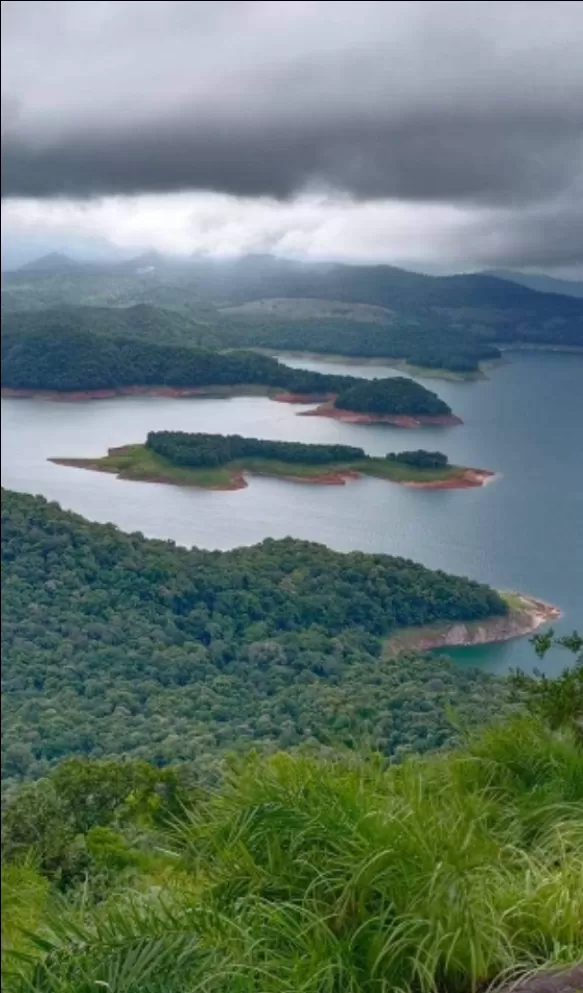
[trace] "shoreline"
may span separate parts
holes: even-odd
[[[35,399],[48,402],[71,403],[111,399],[119,397],[146,396],[181,399],[186,398],[226,399],[240,396],[262,396],[276,402],[297,405],[319,404],[313,409],[299,412],[297,416],[323,416],[352,424],[370,424],[383,423],[410,429],[425,426],[452,426],[463,424],[461,418],[454,414],[434,416],[424,415],[411,416],[367,413],[336,408],[333,405],[336,394],[303,394],[284,391],[280,388],[249,384],[232,386],[210,386],[188,387],[156,386],[134,386],[73,391],[44,390],[1,387],[0,394],[3,398],[24,399]]]
[[[274,388],[255,384],[243,384],[234,386],[210,386],[176,387],[163,385],[118,387],[72,391],[29,389],[2,387],[0,393],[2,397],[22,399],[37,399],[53,402],[76,402],[90,400],[110,399],[128,396],[150,396],[168,398],[178,398],[199,397],[220,399],[243,395],[271,396]]]
[[[441,490],[472,488],[485,486],[493,482],[498,478],[500,474],[488,470],[467,468],[461,472],[459,476],[448,479],[429,481],[404,481],[400,484],[410,488],[423,489],[443,489]]]
[[[455,426],[463,424],[463,420],[454,414],[444,415],[415,415],[381,414],[354,411],[333,407],[333,401],[329,400],[312,410],[302,412],[297,416],[315,416],[326,417],[350,424],[367,424],[384,423],[403,428],[410,429],[426,426]]]
[[[541,627],[559,619],[562,614],[560,608],[532,596],[516,592],[499,592],[508,603],[510,608],[508,615],[488,618],[484,620],[461,622],[445,625],[440,624],[423,626],[417,629],[409,628],[390,636],[384,643],[384,654],[388,657],[410,650],[421,651],[428,651],[441,648],[468,647],[479,645],[500,643],[533,634]]]
[[[474,382],[488,378],[486,372],[491,365],[501,363],[500,359],[490,359],[479,361],[477,369],[463,372],[440,367],[429,367],[416,365],[405,360],[386,356],[370,356],[348,355],[337,353],[270,349],[257,347],[250,350],[276,358],[285,364],[285,358],[322,361],[332,364],[350,364],[375,366],[379,365],[399,371],[414,378],[438,379],[450,382]]]
[[[279,467],[257,466],[251,459],[249,466],[240,464],[224,465],[215,470],[215,478],[205,478],[205,471],[172,466],[146,467],[131,458],[139,459],[139,449],[144,446],[120,446],[108,449],[107,456],[96,458],[52,457],[47,460],[55,465],[105,473],[127,481],[156,483],[216,491],[232,491],[247,488],[249,484],[247,477],[257,476],[310,485],[344,485],[366,477],[417,489],[443,490],[466,489],[485,486],[496,478],[496,473],[488,470],[463,467],[448,467],[454,471],[449,475],[430,479],[400,478],[375,472],[373,464],[370,471],[356,464],[322,466],[322,471],[311,474],[293,472],[292,464],[281,471]],[[216,472],[225,474],[223,478],[216,478]]]

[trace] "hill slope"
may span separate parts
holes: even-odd
[[[583,298],[583,281],[559,279],[542,274],[526,274],[521,272],[509,270],[492,270],[483,274],[519,284],[537,292],[557,294],[579,298]]]
[[[204,763],[223,750],[348,739],[359,727],[389,754],[414,741],[417,748],[439,747],[455,735],[447,719],[447,703],[457,702],[472,721],[504,704],[501,684],[490,676],[428,658],[380,662],[381,640],[389,632],[413,625],[503,616],[509,608],[494,590],[477,582],[432,571],[405,559],[381,555],[336,553],[320,545],[288,539],[222,553],[183,549],[88,521],[38,497],[6,492],[2,493],[4,777],[39,774],[51,763],[71,753],[90,755],[129,753],[164,763],[182,758]]]
[[[437,330],[460,330],[471,336],[482,335],[489,340],[583,344],[583,301],[562,295],[536,292],[518,283],[484,274],[432,277],[384,265],[377,266],[299,263],[267,256],[250,256],[226,263],[203,259],[166,260],[148,256],[129,263],[122,263],[89,273],[49,274],[30,271],[4,274],[3,298],[9,308],[27,309],[66,304],[143,302],[204,310],[255,301],[296,298],[371,305],[388,309],[401,320]]]

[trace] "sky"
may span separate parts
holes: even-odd
[[[3,1],[2,6],[2,250],[6,267],[55,249],[82,257],[125,256],[145,250],[230,256],[250,252],[269,252],[303,259],[390,263],[434,272],[505,266],[581,277],[583,266],[583,2],[463,2],[393,2],[286,0],[201,2]]]

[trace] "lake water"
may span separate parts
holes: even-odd
[[[545,353],[516,353],[486,380],[474,383],[421,380],[441,395],[465,421],[460,427],[409,431],[385,425],[361,426],[296,415],[306,408],[277,403],[264,398],[237,398],[226,400],[135,397],[65,404],[16,399],[2,399],[2,484],[8,488],[43,495],[95,521],[113,522],[125,531],[140,531],[149,537],[170,538],[183,545],[225,549],[289,535],[324,543],[335,549],[390,553],[412,558],[428,566],[471,577],[504,589],[519,589],[561,606],[565,616],[556,628],[566,633],[583,624],[583,356]],[[149,429],[174,429],[238,434],[275,439],[357,444],[373,455],[419,447],[443,450],[454,463],[496,470],[500,478],[480,490],[423,492],[368,478],[340,487],[320,487],[252,477],[248,489],[223,493],[123,481],[108,475],[56,466],[46,458],[103,455],[108,447],[143,441]],[[532,666],[532,650],[525,638],[504,644],[453,652],[454,656],[501,672],[512,666]],[[286,359],[290,364],[318,370],[335,370],[365,377],[395,374],[381,364],[329,363],[324,360]],[[545,663],[552,671],[568,661],[557,651]]]

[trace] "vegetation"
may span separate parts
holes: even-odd
[[[551,679],[536,669],[534,675],[527,675],[519,671],[513,674],[511,681],[520,696],[525,699],[530,710],[536,715],[543,718],[554,730],[566,727],[570,730],[579,746],[583,748],[583,638],[576,632],[569,636],[555,637],[554,629],[550,629],[546,633],[536,636],[533,641],[538,657],[543,658],[553,646],[567,650],[575,656],[575,664],[564,670],[559,678]]]
[[[116,333],[144,336],[157,343],[211,346],[258,347],[389,358],[435,369],[475,374],[481,361],[499,357],[498,343],[583,347],[583,307],[581,300],[546,292],[539,292],[487,274],[436,278],[385,266],[303,265],[273,258],[245,258],[230,263],[188,259],[177,261],[151,255],[130,262],[106,267],[76,267],[66,263],[3,274],[2,307],[9,328],[16,312],[23,312],[19,328],[25,327],[30,312],[51,308],[63,313],[63,321],[74,321],[73,308],[78,312],[79,328],[85,327],[83,310],[91,307],[99,324],[111,324],[115,317],[97,315],[98,308],[172,310],[184,324],[162,315],[140,316],[137,331],[117,329]],[[273,300],[287,303],[281,311],[263,306]]]
[[[39,331],[23,335],[7,330],[2,337],[2,385],[10,388],[61,390],[86,390],[140,385],[203,386],[226,386],[253,384],[301,392],[330,392],[356,381],[349,377],[328,376],[290,368],[269,357],[252,352],[235,352],[223,353],[202,349],[167,346],[114,335],[91,335],[49,326]]]
[[[110,448],[106,456],[87,458],[51,458],[52,462],[59,465],[112,473],[124,479],[217,489],[231,489],[244,487],[243,473],[255,474],[311,481],[345,476],[366,475],[399,483],[432,483],[445,481],[465,483],[467,469],[449,464],[443,454],[420,451],[403,453],[403,458],[393,453],[381,459],[366,455],[362,449],[349,446],[275,442],[231,436],[169,432],[151,432],[145,445],[136,444]]]
[[[356,357],[387,359],[394,362],[401,362],[413,368],[473,376],[479,374],[480,363],[501,359],[501,352],[495,345],[453,329],[444,329],[442,321],[426,324],[419,320],[402,319],[396,324],[388,317],[380,324],[345,318],[290,319],[241,316],[236,319],[230,312],[228,316],[220,316],[213,326],[223,342],[234,347],[255,347],[281,351],[309,352]]]
[[[351,403],[351,388],[359,386],[356,403],[364,404],[367,396],[377,397],[370,403],[412,414],[438,409],[442,412],[450,412],[450,408],[434,394],[412,380],[400,378],[364,382],[353,377],[330,375],[290,368],[270,357],[253,352],[235,351],[224,353],[203,349],[168,346],[112,335],[94,335],[48,326],[25,334],[5,329],[2,339],[2,387],[70,391],[150,385],[167,385],[177,387],[215,387],[258,385],[267,389],[282,389],[292,393],[323,396],[340,393]]]
[[[386,754],[444,746],[456,736],[446,716],[450,703],[460,703],[470,722],[501,709],[504,691],[492,676],[454,667],[436,658],[380,661],[381,641],[389,632],[408,626],[502,616],[509,608],[491,588],[386,555],[340,554],[319,545],[288,539],[222,553],[188,550],[88,522],[42,499],[5,491],[3,498],[3,638],[4,776],[9,780],[42,775],[50,765],[72,754],[98,757],[125,754],[162,764],[182,760],[208,767],[224,749],[243,751],[253,745],[268,750],[303,742],[324,745],[351,741],[357,731]]]
[[[400,453],[390,453],[385,457],[391,461],[419,468],[442,468],[448,466],[448,457],[444,453],[438,452],[431,452],[424,450],[418,450],[414,451],[404,451]]]
[[[130,338],[157,344],[214,349],[222,347],[222,342],[209,325],[198,321],[178,311],[140,304],[129,307],[103,306],[63,307],[3,314],[3,334],[15,339],[28,335],[82,335],[86,337],[97,336]]]
[[[375,414],[415,415],[424,416],[446,416],[451,414],[451,408],[434,393],[428,390],[413,380],[402,377],[356,382],[340,392],[334,402],[336,408]]]
[[[247,457],[277,460],[284,462],[312,464],[320,466],[340,462],[349,462],[366,458],[363,448],[343,445],[326,445],[264,440],[233,435],[226,436],[214,434],[190,433],[179,431],[156,431],[148,433],[146,446],[172,463],[184,466],[196,467],[221,465]]]
[[[470,993],[540,969],[574,966],[582,960],[583,876],[583,757],[568,730],[553,732],[540,720],[519,716],[470,737],[458,752],[410,758],[389,768],[379,757],[362,755],[312,756],[299,752],[227,762],[216,785],[189,784],[177,769],[163,772],[142,763],[69,760],[40,782],[22,787],[9,804],[4,817],[3,909],[7,922],[4,938],[4,988],[11,993],[90,993],[102,987],[116,993],[381,993]]]
[[[158,431],[148,433],[145,447],[173,465],[194,468],[223,466],[235,463],[238,468],[248,464],[255,464],[258,460],[293,464],[294,468],[311,466],[341,471],[350,470],[391,477],[391,472],[396,470],[396,479],[405,466],[420,470],[429,470],[411,474],[411,478],[422,479],[446,478],[462,471],[459,467],[448,465],[448,457],[443,453],[420,450],[386,454],[385,459],[368,456],[362,448],[337,444],[331,445],[275,441],[232,435],[228,436],[177,431]],[[437,473],[432,470],[443,470]]]

